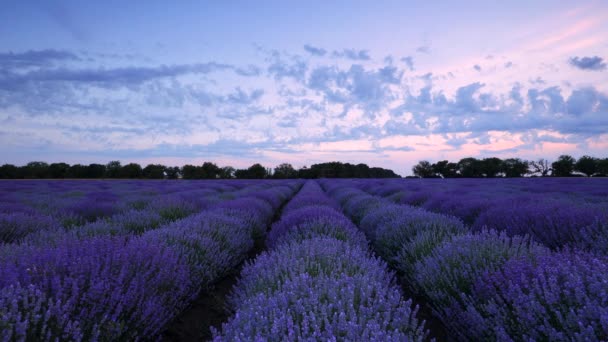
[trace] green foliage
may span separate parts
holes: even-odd
[[[587,155],[584,156],[582,156],[578,161],[577,160],[574,166],[574,170],[585,174],[585,175],[589,177],[593,175],[597,172],[597,166],[598,159]]]
[[[435,174],[433,167],[429,161],[425,160],[421,161],[413,167],[412,166],[412,171],[415,176],[422,178],[428,178],[434,176]]]
[[[560,155],[557,161],[552,163],[552,176],[563,177],[567,177],[572,176],[572,172],[574,171],[574,167],[576,160],[572,157],[568,155]]]

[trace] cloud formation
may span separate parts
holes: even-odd
[[[333,54],[334,57],[339,57],[348,59],[356,61],[367,61],[371,59],[370,54],[369,56],[369,51],[365,50],[348,49],[344,49],[340,51],[334,51]]]
[[[308,44],[307,44],[305,45],[304,46],[304,50],[311,54],[311,55],[318,56],[324,56],[327,52],[325,49],[312,46]]]
[[[382,63],[370,59],[369,53],[352,50],[354,59],[342,51],[343,58],[307,58],[278,51],[266,51],[263,61],[242,65],[212,61],[190,64],[103,67],[103,56],[83,64],[82,55],[68,51],[40,50],[20,53],[8,52],[0,54],[0,63],[12,66],[0,72],[0,108],[6,115],[1,118],[0,143],[11,151],[31,151],[37,149],[75,154],[88,153],[99,158],[112,155],[148,158],[215,158],[216,162],[237,158],[245,164],[253,160],[273,162],[297,154],[296,160],[306,164],[336,158],[336,152],[355,162],[386,158],[424,158],[424,153],[440,153],[444,159],[466,150],[479,155],[533,151],[541,146],[601,146],[602,137],[608,129],[608,95],[593,85],[573,86],[556,83],[546,74],[513,82],[507,87],[499,87],[489,78],[475,79],[497,71],[489,67],[479,74],[467,64],[461,68],[467,77],[454,73],[435,74],[426,70],[415,71],[412,56],[401,58],[399,64],[386,57]],[[323,56],[311,44],[303,49],[313,56]],[[123,63],[135,63],[132,59],[118,59]]]
[[[597,71],[601,71],[606,69],[607,65],[602,58],[598,56],[588,57],[580,57],[576,56],[569,59],[569,64],[579,69],[584,70]]]
[[[72,52],[63,50],[47,49],[43,50],[30,50],[20,53],[16,53],[11,51],[3,53],[0,53],[0,69],[7,70],[36,67],[38,68],[51,66],[58,62],[75,61],[81,60],[81,58]]]

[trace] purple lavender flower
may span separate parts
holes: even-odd
[[[426,257],[414,265],[414,275],[415,284],[430,300],[437,313],[449,327],[451,318],[446,313],[445,309],[457,304],[463,294],[470,294],[474,281],[486,272],[498,270],[509,260],[516,257],[529,257],[549,253],[548,249],[532,241],[527,237],[508,237],[505,232],[484,231],[456,236],[438,246]]]
[[[608,260],[590,254],[567,250],[562,252],[544,254],[535,259],[518,258],[508,261],[499,271],[487,272],[476,280],[471,295],[464,297],[467,306],[454,311],[463,332],[467,332],[468,338],[479,340],[539,340],[562,341],[599,341],[608,339]]]
[[[350,340],[421,341],[425,339],[428,333],[423,329],[424,322],[419,322],[416,317],[417,308],[412,308],[411,301],[403,301],[397,288],[384,281],[378,281],[365,275],[359,274],[342,277],[314,276],[304,273],[285,282],[279,291],[270,294],[260,293],[246,300],[239,308],[235,316],[222,326],[222,332],[214,331],[214,341],[249,341],[258,340],[283,341],[318,340]]]

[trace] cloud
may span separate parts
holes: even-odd
[[[240,87],[237,87],[234,93],[228,95],[226,99],[229,103],[235,104],[248,105],[259,100],[264,94],[264,89],[256,89],[248,93],[244,92]]]
[[[421,46],[416,49],[416,52],[420,53],[429,54],[430,54],[430,46],[426,45],[425,46]]]
[[[477,71],[480,72],[482,69],[480,65],[476,64],[473,68]]]
[[[340,57],[358,61],[366,61],[371,59],[370,55],[368,50],[343,49],[342,51],[334,51],[333,54],[334,57]]]
[[[300,59],[298,56],[289,56],[287,61],[283,58],[278,51],[272,51],[271,56],[268,60],[269,64],[267,68],[269,75],[273,76],[275,80],[281,80],[285,78],[291,78],[297,81],[304,81],[306,73],[308,69],[308,64]]]
[[[8,70],[13,69],[18,69],[36,67],[38,68],[43,67],[49,67],[61,61],[78,61],[82,59],[70,51],[50,49],[46,49],[44,50],[30,50],[19,53],[12,52],[0,53],[0,69]]]
[[[407,56],[402,58],[401,57],[401,61],[405,63],[410,71],[414,71],[414,64],[413,57],[411,56]]]
[[[569,59],[569,64],[577,68],[582,70],[599,71],[605,70],[607,66],[601,57],[597,56],[589,57],[580,57],[576,56]]]
[[[233,66],[226,64],[212,62],[208,63],[176,65],[152,67],[130,67],[74,69],[64,67],[40,69],[22,73],[10,73],[0,74],[0,89],[10,90],[31,82],[62,82],[86,84],[94,84],[104,87],[116,87],[134,85],[157,79],[175,77],[188,74],[207,74],[218,71],[227,70],[235,70]]]
[[[305,45],[304,46],[304,50],[314,56],[324,56],[327,52],[325,49],[312,46],[308,44],[307,44]]]

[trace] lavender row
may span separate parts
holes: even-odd
[[[46,208],[43,212],[19,203],[0,204],[0,242],[10,243],[36,239],[41,240],[55,239],[57,235],[68,233],[78,236],[117,235],[143,232],[207,209],[223,200],[243,193],[253,187],[243,188],[242,183],[235,186],[220,186],[207,183],[204,189],[198,188],[176,191],[166,194],[135,196],[127,193],[122,197],[115,192],[89,192],[77,199],[70,197],[70,204],[63,203],[60,199],[53,204],[54,210]],[[38,196],[45,191],[39,188],[33,196]],[[31,233],[40,233],[35,235],[30,239]]]
[[[385,197],[397,203],[418,206],[431,211],[459,217],[476,231],[488,228],[504,231],[510,236],[528,234],[538,241],[555,250],[565,247],[570,247],[608,255],[608,182],[601,179],[578,180],[574,182],[568,179],[553,179],[527,180],[455,180],[391,181],[356,182],[353,185],[372,194]]]
[[[339,211],[336,203],[324,194],[316,182],[309,180],[295,197],[286,205],[280,220],[273,225],[267,241],[270,250],[263,253],[243,269],[240,279],[230,297],[230,303],[236,314],[218,331],[214,332],[214,341],[284,341],[307,340],[381,340],[392,341],[423,340],[426,336],[423,326],[416,318],[417,308],[412,308],[411,301],[404,301],[393,281],[393,276],[385,264],[370,253],[364,235],[347,219]]]
[[[608,338],[608,260],[585,252],[569,251],[554,252],[525,236],[509,236],[504,232],[489,230],[470,232],[458,218],[429,212],[412,206],[392,204],[388,201],[368,194],[361,190],[325,181],[323,185],[368,236],[377,252],[403,275],[405,279],[418,293],[429,301],[437,315],[448,328],[453,338],[460,340],[492,340],[509,341],[532,340],[569,341],[576,340],[599,341]]]
[[[224,202],[217,208],[176,221],[164,228],[149,231],[137,237],[106,236],[83,239],[66,238],[48,246],[27,244],[3,246],[0,250],[0,315],[0,339],[4,341],[51,341],[58,340],[77,341],[154,339],[164,328],[199,292],[241,262],[253,245],[255,237],[263,235],[274,213],[299,187],[298,181],[290,181],[236,200]]]

